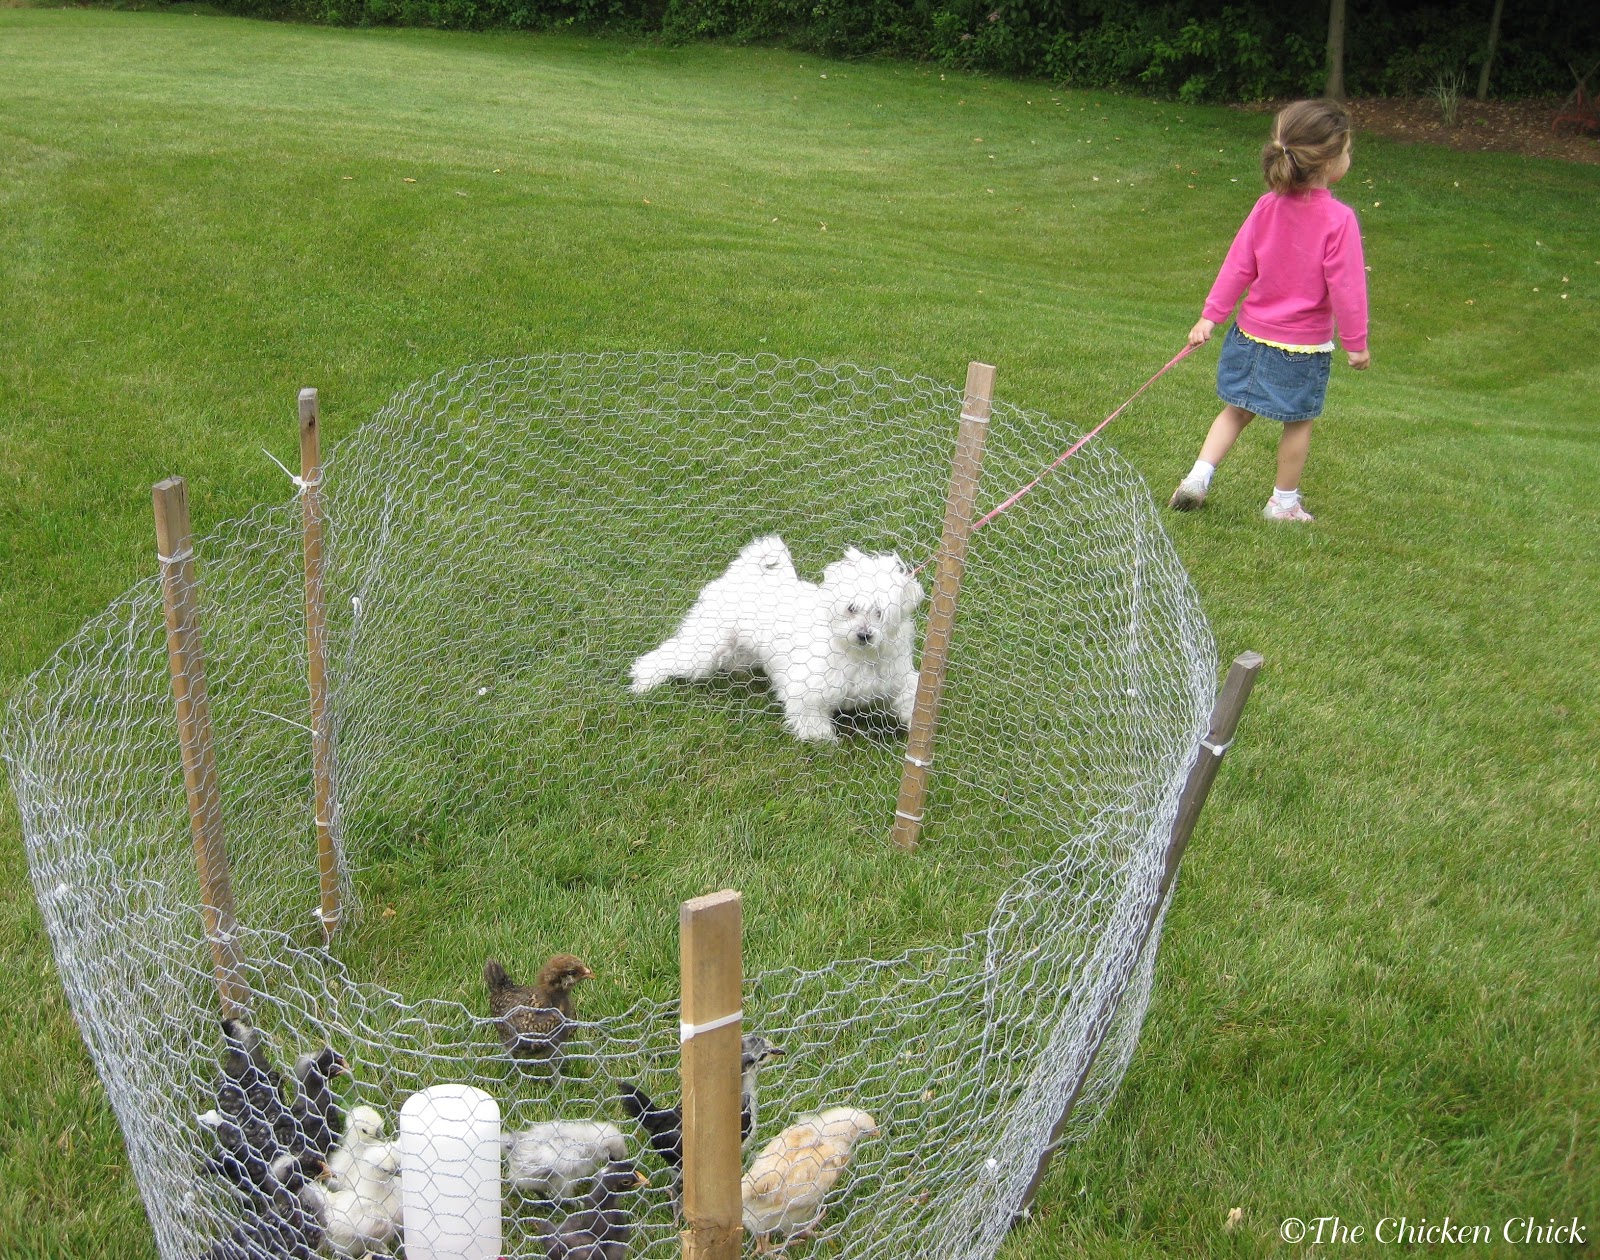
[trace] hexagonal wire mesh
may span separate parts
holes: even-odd
[[[992,1256],[1105,1020],[1112,1025],[1066,1136],[1079,1136],[1105,1108],[1133,1051],[1148,994],[1159,931],[1144,939],[1179,792],[1215,688],[1215,646],[1139,476],[1109,448],[1093,444],[972,540],[944,695],[921,848],[905,854],[887,844],[902,763],[899,644],[923,633],[903,568],[879,560],[835,632],[837,566],[850,546],[916,563],[936,549],[961,392],[923,378],[766,358],[610,354],[529,358],[469,367],[409,388],[334,452],[321,481],[329,526],[326,613],[346,929],[325,949],[315,922],[317,892],[298,502],[219,526],[195,548],[221,807],[232,865],[249,1022],[219,1030],[213,965],[201,928],[158,580],[141,581],[65,645],[15,697],[4,738],[34,882],[73,1009],[117,1113],[163,1257],[233,1257],[393,1251],[399,1197],[470,1217],[438,1149],[393,1146],[401,1104],[424,1086],[470,1084],[495,1100],[507,1135],[503,1255],[677,1255],[676,1181],[651,1133],[677,1100],[676,901],[727,884],[747,891],[746,1025],[787,1051],[763,1066],[747,1163],[803,1114],[840,1105],[866,1112],[848,1169],[753,1226],[811,1228],[839,1257]],[[558,950],[585,956],[594,968],[556,1054],[504,1035],[484,992],[487,955],[524,983]],[[1069,437],[1047,417],[995,404],[979,507],[1031,479]],[[869,674],[796,683],[800,708],[830,707],[854,687],[882,701],[827,723],[786,709],[787,676],[882,648]],[[658,671],[634,664],[681,632],[691,607],[727,624]],[[311,1181],[325,1152],[342,1175]],[[734,559],[759,538],[752,569]]]

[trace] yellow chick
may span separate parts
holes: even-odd
[[[741,1182],[744,1228],[755,1238],[758,1253],[765,1254],[771,1249],[769,1235],[777,1233],[790,1238],[806,1236],[823,1215],[824,1200],[852,1158],[854,1144],[862,1137],[879,1133],[872,1115],[852,1107],[833,1107],[802,1119],[782,1132],[757,1154]]]

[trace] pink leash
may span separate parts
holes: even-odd
[[[971,528],[974,533],[1011,507],[1040,483],[1047,476],[1072,456],[1120,415],[1158,379],[1198,347],[1193,345],[1187,345],[1154,374],[1132,395],[1101,422],[1065,451],[1036,478],[975,522]]]
[[[1013,506],[1118,417],[1162,376],[1196,349],[1198,345],[1186,345],[1108,416],[1058,457],[1032,481],[973,523],[970,531],[974,533]],[[930,557],[913,572],[920,573],[935,557]]]

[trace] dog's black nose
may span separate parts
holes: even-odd
[[[870,642],[872,638],[872,632],[867,629],[861,629],[856,632],[856,637],[859,643],[864,645]]]

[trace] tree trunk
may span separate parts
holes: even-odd
[[[1496,51],[1504,7],[1504,0],[1495,0],[1490,27],[1487,50],[1481,71],[1477,89],[1477,99],[1481,101],[1486,100],[1487,96],[1492,66]]]
[[[1336,100],[1343,100],[1346,94],[1344,76],[1346,11],[1346,0],[1330,0],[1327,48],[1327,77],[1324,96]]]

